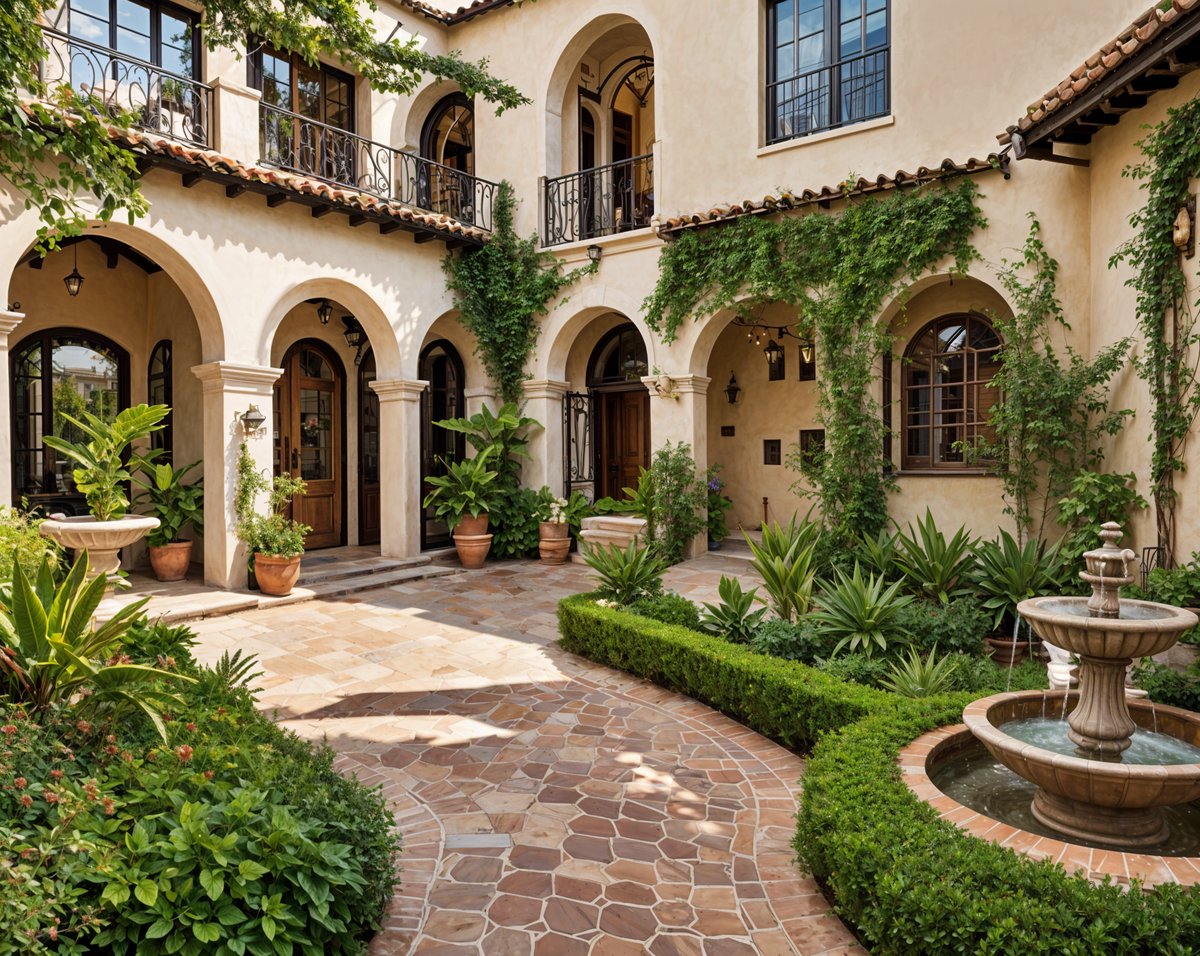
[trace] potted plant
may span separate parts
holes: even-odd
[[[543,564],[558,565],[565,563],[569,553],[571,544],[568,508],[569,500],[559,497],[552,497],[548,487],[543,487],[539,495],[538,515],[539,521],[539,555]]]
[[[446,520],[452,532],[459,558],[464,568],[475,569],[482,567],[491,546],[492,535],[487,534],[490,504],[495,493],[495,482],[499,472],[490,467],[494,453],[494,447],[489,447],[472,458],[451,462],[441,458],[445,474],[427,478],[430,489],[424,501],[424,508],[434,507],[436,517]]]
[[[708,551],[719,551],[723,539],[728,536],[729,532],[725,519],[725,513],[732,505],[732,501],[723,494],[725,483],[719,475],[721,464],[714,464],[707,470],[706,481],[707,525]]]
[[[193,462],[177,470],[169,463],[157,463],[143,458],[139,463],[140,475],[132,480],[144,490],[137,502],[149,505],[152,513],[159,521],[159,526],[151,531],[148,536],[150,562],[157,581],[168,582],[184,580],[189,568],[194,542],[180,537],[183,530],[190,524],[196,536],[203,534],[203,493],[201,480],[185,485],[183,480],[187,473],[199,465],[199,461]]]
[[[40,532],[64,547],[89,551],[89,578],[104,574],[111,584],[116,584],[120,549],[134,543],[160,525],[157,517],[126,514],[130,504],[126,488],[132,477],[127,458],[131,445],[161,428],[163,420],[170,411],[169,406],[140,404],[119,412],[111,422],[85,411],[81,420],[60,412],[60,416],[90,440],[85,443],[76,443],[54,435],[43,436],[44,445],[74,461],[73,479],[76,489],[84,494],[90,515],[49,518],[41,523]]]
[[[1047,546],[1032,538],[1020,546],[1009,532],[1003,530],[997,540],[981,542],[976,549],[976,564],[973,575],[974,583],[984,596],[983,607],[992,612],[994,633],[984,639],[992,650],[993,659],[1002,666],[1014,666],[1021,663],[1031,646],[1029,638],[1021,639],[1015,608],[1022,600],[1057,593],[1061,590],[1062,565],[1059,556],[1059,543]]]
[[[298,580],[305,539],[311,528],[288,517],[286,513],[294,497],[305,493],[306,483],[289,475],[278,475],[269,481],[256,467],[244,441],[239,451],[235,505],[237,535],[251,553],[251,567],[260,590],[267,595],[282,596],[290,593]],[[268,513],[264,515],[255,511],[255,498],[262,492],[268,492]]]

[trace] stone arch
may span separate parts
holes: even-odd
[[[414,95],[409,102],[407,111],[402,117],[398,110],[394,132],[394,141],[402,141],[405,149],[419,154],[422,132],[427,119],[435,106],[448,96],[461,91],[460,85],[452,81],[431,82]]]
[[[441,314],[431,323],[422,330],[417,355],[429,344],[438,339],[445,339],[453,345],[462,360],[466,382],[469,388],[476,388],[491,384],[478,353],[475,339],[459,320],[460,312],[456,309],[451,309]]]
[[[636,327],[646,343],[648,360],[651,366],[655,366],[659,345],[657,338],[646,324],[640,313],[640,304],[621,289],[602,284],[592,284],[570,298],[573,309],[569,314],[563,310],[552,311],[544,324],[531,371],[533,379],[565,380],[568,357],[577,337],[586,326],[599,316],[615,313],[621,315]]]
[[[908,309],[920,300],[925,303],[937,298],[944,299],[947,306],[954,302],[958,303],[956,307],[964,311],[975,311],[1000,310],[1010,314],[1014,311],[1014,304],[1006,292],[992,283],[988,278],[970,274],[960,275],[944,272],[923,276],[908,287],[904,296],[892,299],[881,309],[877,321],[885,327],[892,328],[902,319]],[[979,300],[971,304],[972,296]]]

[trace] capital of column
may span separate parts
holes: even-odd
[[[555,380],[545,380],[528,380],[523,383],[523,388],[528,399],[554,399],[563,397],[570,389],[570,382]]]
[[[191,367],[191,371],[201,381],[203,392],[223,392],[253,395],[269,395],[275,383],[283,373],[284,369],[218,361]]]
[[[421,380],[398,380],[377,380],[370,383],[370,387],[377,395],[381,403],[396,401],[419,402],[423,393],[429,385],[429,381]]]
[[[7,338],[17,327],[21,323],[25,317],[25,313],[7,310],[0,310],[0,347],[7,348],[8,343]]]
[[[215,91],[236,96],[247,100],[260,101],[263,94],[258,89],[248,86],[235,79],[219,75],[210,79],[209,84]]]
[[[684,394],[692,393],[703,396],[707,394],[712,378],[705,376],[689,374],[685,375],[671,376],[675,383],[677,391]]]

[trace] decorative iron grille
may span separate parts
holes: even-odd
[[[889,49],[883,48],[841,62],[775,81],[767,84],[768,142],[774,143],[887,115],[890,111]]]
[[[569,497],[574,490],[580,490],[594,499],[594,477],[595,458],[593,442],[595,401],[592,392],[573,393],[565,394],[563,399],[564,473],[564,496]]]
[[[39,64],[39,78],[49,87],[68,85],[92,108],[114,120],[188,144],[206,148],[211,145],[212,88],[193,78],[171,72],[154,65],[47,27],[42,27],[49,55]]]
[[[545,180],[543,200],[543,245],[551,246],[624,232],[649,226],[654,210],[653,173],[653,156],[648,154],[630,159]]]

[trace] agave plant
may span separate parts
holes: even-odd
[[[898,612],[914,600],[913,596],[899,593],[903,582],[897,581],[888,586],[883,576],[869,575],[864,578],[857,562],[851,576],[837,570],[837,584],[821,595],[821,608],[809,618],[819,626],[828,638],[836,641],[833,655],[848,647],[851,652],[861,651],[870,656],[875,650],[886,651],[891,640],[908,635],[897,619]]]
[[[1015,619],[1017,604],[1029,598],[1058,593],[1063,587],[1063,569],[1059,554],[1060,543],[1048,545],[1031,539],[1020,545],[1009,532],[1002,530],[997,540],[982,542],[976,549],[976,564],[972,576],[976,586],[986,596],[982,605],[993,613],[993,627],[1006,633],[1010,630],[1008,622]]]
[[[747,535],[746,540],[753,555],[753,565],[763,580],[763,586],[769,598],[757,598],[769,606],[779,618],[789,622],[797,620],[810,610],[815,577],[813,554],[818,532],[816,526],[806,521],[797,525],[794,517],[785,528],[776,523],[769,528],[764,526],[760,542],[755,542]]]
[[[757,588],[753,588],[748,592],[744,591],[738,578],[722,576],[718,585],[718,594],[721,601],[717,604],[705,603],[699,624],[703,630],[716,634],[734,643],[747,644],[756,631],[766,613],[766,608],[752,609],[756,600]]]
[[[858,560],[868,571],[890,579],[895,573],[899,550],[897,537],[883,527],[874,537],[864,532],[855,550]]]
[[[188,677],[140,663],[104,663],[114,655],[130,627],[140,617],[148,597],[123,606],[105,623],[95,628],[91,620],[108,586],[103,574],[87,581],[88,557],[81,553],[60,586],[55,584],[49,562],[44,559],[32,583],[15,561],[11,596],[0,612],[0,683],[10,698],[36,712],[77,698],[74,705],[85,710],[103,705],[141,709],[151,720],[163,738],[167,738],[160,712],[167,704],[178,705],[178,699],[162,686],[167,681],[192,681]]]
[[[596,573],[598,583],[597,592],[603,597],[623,605],[628,605],[641,598],[658,594],[662,586],[662,575],[665,567],[662,561],[651,549],[638,546],[636,542],[631,542],[624,550],[613,545],[588,547],[584,560]]]
[[[901,660],[893,663],[888,674],[881,682],[884,688],[901,696],[912,698],[928,697],[950,690],[962,658],[949,652],[938,658],[936,645],[924,658],[912,647]]]
[[[925,518],[908,527],[908,533],[898,532],[896,539],[897,548],[896,561],[912,590],[920,596],[946,604],[953,598],[964,593],[973,562],[974,542],[964,528],[960,527],[949,540],[937,527],[931,511],[927,508]]]

